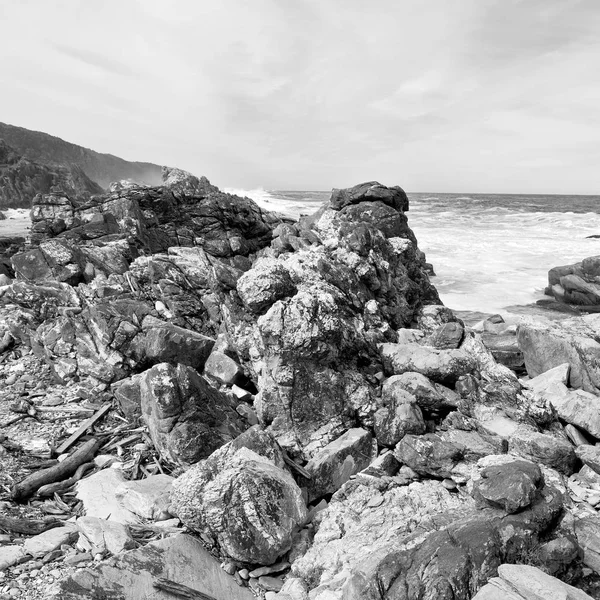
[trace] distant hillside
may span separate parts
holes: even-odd
[[[78,167],[92,180],[98,183],[101,187],[106,189],[111,182],[127,179],[150,185],[158,185],[162,183],[161,167],[152,163],[130,162],[109,154],[103,154],[68,142],[48,134],[6,124],[0,122],[0,138],[24,157],[45,165],[74,165]]]
[[[93,194],[97,194],[103,191],[97,183],[88,178],[81,168],[76,165],[44,165],[24,157],[0,138],[0,208],[30,208],[32,199],[39,193],[47,193],[51,191],[60,191],[72,197],[84,198]]]

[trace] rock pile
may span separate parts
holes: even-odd
[[[545,294],[553,298],[561,304],[574,305],[579,309],[585,312],[598,312],[600,304],[600,256],[591,256],[575,264],[553,267],[548,273],[548,285],[545,290]]]
[[[494,346],[442,306],[407,220],[408,200],[402,189],[371,182],[335,192],[319,211],[294,223],[259,209],[252,201],[224,194],[208,182],[177,170],[165,170],[163,187],[116,186],[114,192],[86,201],[54,194],[35,199],[31,247],[11,257],[17,280],[1,288],[0,329],[13,343],[32,348],[65,387],[76,383],[112,401],[134,430],[142,431],[175,479],[163,474],[127,482],[118,469],[99,470],[76,485],[84,514],[75,522],[82,550],[103,560],[62,580],[54,594],[61,598],[161,598],[170,590],[192,598],[194,591],[219,599],[258,596],[271,600],[448,599],[492,598],[510,585],[516,598],[529,598],[525,572],[553,593],[579,598],[568,584],[599,573],[600,456],[593,445],[600,433],[595,404],[598,400],[597,323],[589,316],[567,326],[528,322],[516,331],[498,322],[481,325],[483,332],[512,338]],[[164,520],[171,536],[181,521],[188,531],[133,550],[131,533],[141,520],[156,530]],[[520,381],[514,371],[519,354],[531,378]]]

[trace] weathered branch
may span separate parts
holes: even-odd
[[[31,474],[13,487],[12,496],[14,500],[24,500],[35,493],[40,487],[57,481],[61,481],[75,473],[80,465],[92,461],[101,444],[101,440],[96,438],[92,438],[61,462],[54,466]]]
[[[158,589],[189,600],[217,600],[214,597],[184,585],[162,578],[158,578],[153,582],[153,586]]]

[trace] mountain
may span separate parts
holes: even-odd
[[[90,179],[78,165],[45,165],[24,157],[0,138],[0,208],[29,208],[34,197],[37,193],[62,192],[69,196],[85,198],[103,191],[100,185]]]
[[[82,171],[93,181],[97,183],[103,188],[108,188],[111,182],[128,179],[149,185],[159,185],[162,181],[161,167],[152,163],[138,162],[131,162],[109,154],[103,154],[63,140],[45,133],[34,131],[0,122],[0,138],[17,151],[22,156],[32,161],[51,166],[76,166]]]

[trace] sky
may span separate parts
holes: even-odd
[[[594,0],[101,0],[1,0],[0,121],[52,134],[74,143],[129,159],[176,166],[207,177],[219,187],[324,190],[374,180],[415,192],[454,192],[600,194],[600,2]]]

